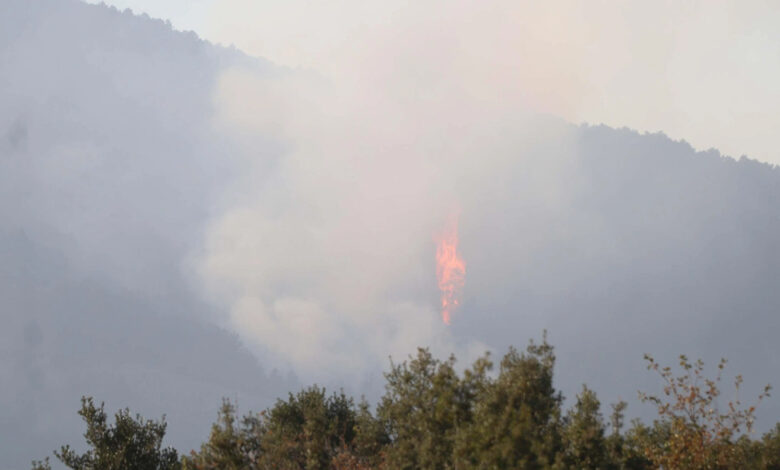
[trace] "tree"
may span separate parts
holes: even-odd
[[[262,429],[258,467],[263,468],[290,469],[303,469],[310,470],[331,468],[331,462],[346,448],[350,450],[356,435],[356,414],[353,400],[342,393],[327,396],[324,388],[314,386],[301,391],[296,395],[290,394],[287,401],[278,400],[274,407],[262,414]]]
[[[625,415],[625,411],[628,405],[627,402],[620,400],[619,402],[611,404],[612,412],[610,416],[610,421],[611,433],[606,439],[607,450],[609,457],[610,464],[615,468],[621,470],[652,470],[652,464],[644,455],[643,441],[637,439],[638,434],[644,435],[645,429],[639,422],[634,422],[634,427],[625,435],[621,433],[624,423]]]
[[[158,422],[144,419],[139,415],[132,417],[128,409],[118,411],[115,415],[115,423],[109,426],[103,402],[98,408],[91,397],[82,397],[82,405],[79,413],[87,425],[87,430],[84,436],[90,448],[83,454],[76,453],[69,445],[62,446],[60,450],[54,452],[55,456],[69,468],[79,470],[178,470],[180,466],[176,450],[172,448],[162,448],[162,442],[165,434],[166,426],[164,417]],[[33,469],[49,469],[49,460],[33,462]]]
[[[229,400],[224,399],[218,414],[218,420],[212,426],[208,441],[201,446],[200,452],[192,452],[190,456],[183,459],[184,469],[207,470],[240,470],[253,468],[253,463],[259,454],[258,449],[259,438],[256,429],[260,424],[249,415],[242,420],[242,428],[237,424],[236,407]]]
[[[603,419],[600,412],[600,403],[595,393],[584,385],[582,391],[577,397],[577,401],[573,409],[568,412],[564,434],[564,438],[566,458],[569,467],[584,470],[604,470],[612,467],[608,454]]]
[[[509,468],[529,470],[537,470],[558,468],[562,467],[561,405],[563,397],[553,388],[553,371],[555,360],[552,346],[547,343],[545,334],[543,342],[537,345],[532,340],[524,353],[520,353],[512,347],[501,361],[497,379],[486,381],[478,388],[473,413],[473,423],[460,441],[463,447],[459,452],[459,468]]]
[[[686,356],[680,356],[681,375],[676,376],[670,367],[661,367],[651,356],[647,355],[648,369],[658,372],[664,382],[663,395],[659,396],[640,393],[640,400],[654,404],[658,409],[659,418],[653,431],[646,433],[644,447],[645,455],[655,466],[670,470],[687,470],[731,468],[745,468],[745,455],[736,442],[743,433],[751,431],[755,416],[756,404],[745,408],[739,398],[728,402],[725,412],[718,408],[718,399],[721,394],[719,386],[726,361],[720,360],[716,379],[709,379],[704,376],[704,365],[702,361],[690,362]],[[768,384],[757,399],[757,403],[769,395],[770,388]],[[737,393],[741,387],[742,377],[737,375],[734,384]]]
[[[384,455],[389,444],[390,440],[386,430],[381,421],[372,415],[368,402],[363,398],[358,406],[356,417],[355,432],[351,453],[352,460],[355,465],[362,466],[368,468],[378,468],[382,466],[384,462]]]
[[[407,363],[391,364],[391,370],[386,375],[386,391],[377,410],[378,417],[383,422],[391,443],[387,450],[387,466],[396,469],[440,469],[450,467],[458,428],[471,421],[472,394],[458,376],[454,368],[455,359],[452,355],[447,361],[435,360],[428,349],[418,349],[418,354]]]
[[[328,395],[323,387],[308,387],[260,413],[238,418],[236,406],[224,399],[207,441],[179,464],[175,450],[162,447],[166,421],[147,421],[124,410],[117,412],[114,425],[109,425],[103,405],[96,407],[91,398],[83,398],[80,414],[87,424],[86,440],[91,449],[80,455],[65,445],[54,455],[70,468],[88,470],[250,470],[269,469],[292,470],[444,469],[599,470],[736,470],[741,469],[780,470],[780,425],[760,439],[750,438],[756,406],[745,407],[736,399],[720,410],[718,406],[719,386],[725,361],[720,362],[716,379],[706,379],[702,361],[693,363],[681,355],[679,376],[647,356],[648,368],[658,372],[665,383],[662,396],[639,394],[642,400],[656,405],[660,417],[649,426],[636,419],[626,434],[622,434],[626,405],[622,400],[612,406],[609,437],[596,394],[585,385],[564,417],[561,412],[563,397],[553,386],[555,354],[545,337],[541,344],[531,342],[523,353],[511,347],[499,364],[497,375],[492,373],[493,364],[487,353],[459,375],[453,355],[442,361],[423,348],[402,364],[392,364],[386,375],[386,391],[374,415],[365,399],[358,406],[342,392]],[[51,470],[48,459],[33,463],[33,470]],[[743,380],[737,375],[735,386],[738,392]],[[768,385],[757,401],[770,395]]]
[[[778,423],[772,431],[764,435],[761,441],[760,450],[759,465],[756,467],[762,470],[780,470],[780,423]]]

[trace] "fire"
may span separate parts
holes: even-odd
[[[465,282],[465,263],[459,255],[457,249],[458,244],[457,217],[453,217],[443,231],[434,238],[437,246],[436,253],[436,271],[439,288],[441,292],[441,298],[442,318],[444,323],[449,325],[451,314],[458,306],[460,294]]]

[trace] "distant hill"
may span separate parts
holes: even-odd
[[[193,281],[192,258],[202,251],[205,228],[220,215],[223,192],[242,170],[246,148],[215,130],[213,92],[220,72],[235,65],[263,77],[288,72],[270,63],[202,41],[193,33],[174,32],[166,22],[72,0],[6,0],[0,18],[0,284],[0,437],[0,468],[21,468],[77,435],[81,425],[75,412],[84,393],[106,401],[108,410],[126,406],[150,418],[168,414],[170,443],[185,453],[205,438],[222,396],[237,398],[242,410],[262,408],[300,385],[289,372],[273,372],[260,355],[252,355],[234,335],[212,324],[227,314],[206,302]],[[554,120],[548,125],[568,137],[558,140],[534,135],[530,145],[493,165],[478,165],[458,181],[463,188],[461,245],[468,268],[463,304],[450,330],[458,343],[474,340],[500,351],[510,344],[521,345],[547,327],[558,358],[557,385],[572,396],[586,379],[605,405],[620,398],[630,401],[629,415],[643,413],[634,402],[637,389],[657,387],[657,380],[643,370],[642,353],[649,352],[668,364],[680,352],[715,363],[722,355],[732,360],[730,369],[746,375],[746,397],[766,382],[780,383],[780,169],[745,158],[735,160],[713,151],[701,152],[665,136],[599,126],[575,126]],[[780,401],[772,398],[759,409],[769,425],[780,420]],[[259,158],[277,158],[284,147],[263,141]],[[292,286],[281,281],[272,287],[283,293]],[[360,345],[373,339],[346,335]],[[367,387],[364,391],[373,401],[378,391]]]
[[[82,394],[93,394],[113,409],[127,405],[150,416],[168,415],[170,442],[180,448],[194,447],[206,436],[222,397],[239,397],[242,406],[260,408],[288,389],[286,377],[271,377],[231,334],[202,321],[210,312],[193,294],[182,274],[182,258],[199,240],[202,222],[208,215],[208,200],[233,170],[229,160],[230,146],[210,133],[211,91],[220,68],[240,64],[266,74],[274,71],[271,65],[201,41],[192,33],[173,32],[169,24],[109,8],[67,0],[12,0],[4,2],[0,19],[0,281],[0,347],[3,359],[0,363],[0,468],[28,468],[30,459],[50,453],[82,427],[74,412]]]
[[[713,150],[698,153],[685,142],[674,142],[662,134],[645,134],[602,126],[581,126],[574,131],[570,143],[576,154],[568,163],[565,197],[555,202],[513,197],[529,177],[527,169],[516,167],[505,183],[509,189],[498,189],[498,197],[483,198],[470,208],[476,216],[474,233],[465,233],[464,252],[471,253],[469,281],[473,290],[456,328],[494,345],[518,344],[518,338],[548,327],[559,358],[558,384],[571,395],[584,380],[598,389],[603,403],[636,399],[637,389],[652,390],[659,386],[655,376],[643,371],[642,354],[650,353],[673,365],[679,353],[702,358],[713,367],[720,357],[729,358],[729,373],[742,373],[749,382],[741,397],[756,396],[763,383],[780,383],[780,348],[777,341],[780,313],[780,168],[743,157],[736,161]],[[770,427],[780,416],[780,401],[772,397],[759,407],[759,424]],[[647,412],[633,402],[629,413]],[[476,208],[497,207],[500,214]],[[734,397],[728,392],[722,403]]]

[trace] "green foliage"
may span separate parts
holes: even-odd
[[[165,434],[166,424],[163,418],[160,422],[144,420],[139,414],[133,417],[127,409],[118,411],[115,415],[115,424],[109,425],[103,403],[97,408],[92,398],[83,397],[79,413],[87,425],[85,437],[90,449],[80,455],[67,444],[53,454],[70,469],[86,470],[171,470],[180,468],[176,450],[169,448],[162,448],[162,441]],[[50,468],[48,459],[42,462],[33,462],[33,469],[41,470]]]
[[[537,469],[560,468],[562,464],[561,407],[562,395],[553,388],[553,370],[555,359],[552,346],[545,339],[541,345],[530,343],[525,353],[520,354],[513,347],[501,360],[498,377],[494,380],[484,379],[477,389],[474,405],[473,422],[460,441],[459,455],[459,468],[502,468]]]
[[[780,422],[772,431],[764,435],[759,445],[753,446],[758,448],[754,452],[757,456],[756,460],[757,464],[756,468],[763,470],[780,470]]]
[[[434,359],[427,349],[419,349],[417,356],[409,362],[391,366],[391,370],[385,376],[387,381],[385,394],[378,409],[378,417],[385,425],[392,444],[387,451],[387,463],[391,468],[404,469],[431,469],[446,468],[451,460],[457,430],[460,423],[471,419],[471,399],[454,369],[455,358],[451,356],[446,362]]]
[[[583,385],[582,392],[578,395],[575,407],[568,412],[564,436],[567,463],[573,468],[575,467],[584,470],[597,470],[610,468],[608,451],[605,436],[605,427],[600,411],[600,403],[594,392]]]
[[[260,468],[299,469],[309,470],[330,468],[331,462],[343,449],[351,446],[356,436],[357,419],[354,401],[342,393],[326,396],[325,389],[314,386],[301,391],[296,395],[290,394],[287,401],[279,400],[274,407],[263,414],[262,435],[260,443],[261,452],[259,458]]]
[[[353,441],[353,450],[352,452],[360,464],[372,468],[376,468],[384,461],[385,455],[385,448],[390,443],[390,439],[387,430],[381,421],[373,416],[367,401],[361,400],[357,411],[355,429],[355,437]]]
[[[200,452],[192,452],[190,457],[182,459],[184,470],[190,469],[203,470],[237,470],[253,468],[253,462],[258,454],[258,434],[259,422],[250,415],[242,419],[242,426],[237,425],[236,408],[229,400],[224,400],[218,414],[217,422],[213,424],[208,441],[201,446]]]
[[[510,347],[493,373],[494,365],[487,354],[459,374],[454,357],[439,361],[425,348],[407,361],[392,365],[386,375],[386,390],[374,414],[365,399],[357,405],[342,392],[328,395],[322,387],[310,386],[258,414],[251,413],[239,418],[235,404],[224,400],[206,442],[178,463],[175,449],[161,449],[166,424],[131,416],[126,409],[116,413],[114,425],[109,425],[102,405],[97,408],[91,399],[83,399],[80,413],[87,424],[86,440],[91,449],[79,455],[66,445],[54,455],[70,468],[89,470],[139,469],[228,470],[291,469],[298,470],[439,469],[614,470],[735,470],[739,469],[780,470],[780,425],[757,440],[749,436],[756,410],[735,400],[719,410],[721,361],[716,379],[705,378],[701,360],[694,363],[681,356],[682,373],[676,376],[670,367],[661,367],[648,355],[649,368],[659,373],[664,383],[663,396],[639,394],[642,400],[656,405],[660,417],[649,426],[635,419],[624,434],[626,402],[613,403],[608,432],[597,395],[584,384],[570,410],[562,411],[563,395],[553,387],[555,354],[545,337],[541,344],[531,342],[523,353]],[[49,459],[33,463],[33,470],[50,470]],[[757,399],[768,397],[769,386]],[[738,376],[735,385],[738,390],[742,381]]]
[[[620,434],[624,425],[625,411],[628,405],[626,401],[620,401],[611,405],[612,411],[610,417],[611,434],[605,440],[608,457],[609,467],[621,470],[649,470],[653,468],[651,462],[645,457],[643,449],[634,435],[637,431],[638,422],[628,435]]]
[[[44,460],[40,461],[33,461],[32,464],[32,470],[51,470],[50,461],[50,460],[47,456]]]

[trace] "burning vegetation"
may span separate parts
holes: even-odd
[[[436,243],[436,272],[438,284],[441,294],[441,303],[442,319],[445,324],[450,324],[453,311],[459,306],[460,296],[465,283],[466,268],[465,263],[458,253],[458,220],[456,216],[449,221],[445,227],[434,239]]]

